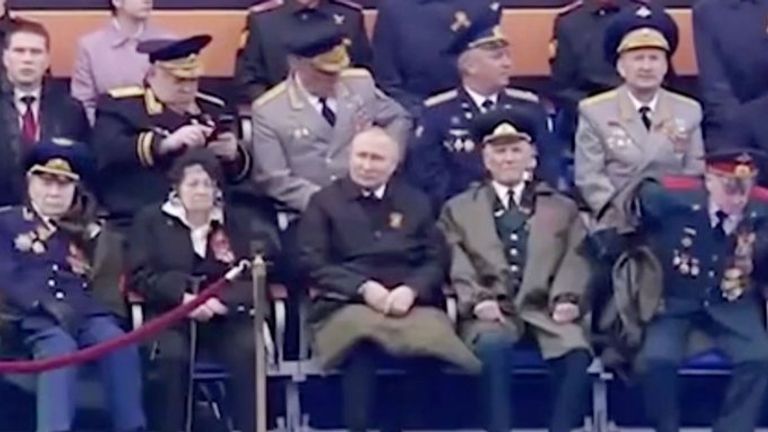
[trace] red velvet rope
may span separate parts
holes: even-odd
[[[241,269],[235,273],[231,272],[202,290],[194,300],[179,306],[147,322],[139,328],[115,338],[72,353],[56,357],[25,361],[0,361],[0,373],[37,373],[91,361],[113,351],[149,338],[185,317],[212,297],[217,295],[228,285],[229,281],[241,272],[245,268],[241,266],[233,270]]]

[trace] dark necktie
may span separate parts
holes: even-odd
[[[728,218],[728,214],[721,210],[718,210],[715,214],[717,221],[714,228],[715,236],[718,240],[723,240],[727,237],[727,233],[725,227],[725,223]]]
[[[318,98],[321,106],[321,114],[331,126],[335,126],[336,120],[336,116],[334,112],[328,105],[327,98]]]
[[[31,144],[37,141],[38,127],[38,123],[34,112],[33,105],[36,100],[36,97],[31,95],[21,97],[20,101],[25,105],[22,115],[22,121],[21,136],[23,141],[27,144]]]
[[[651,117],[650,119],[651,108],[647,106],[643,106],[638,109],[638,110],[640,114],[642,122],[647,130],[650,130],[651,126]]]
[[[494,102],[490,99],[485,99],[481,104],[482,111],[484,112],[492,109],[494,105]]]

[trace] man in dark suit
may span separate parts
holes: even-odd
[[[89,127],[83,107],[66,93],[57,91],[47,83],[45,77],[50,65],[50,37],[46,29],[39,23],[19,20],[7,34],[3,52],[3,62],[6,72],[6,78],[2,84],[2,93],[0,100],[0,205],[10,205],[20,203],[23,192],[24,175],[20,168],[23,157],[39,140],[55,137],[64,137],[83,142],[88,141]]]
[[[707,155],[707,170],[703,181],[697,177],[664,177],[660,182],[650,181],[640,186],[639,195],[644,237],[662,268],[663,294],[655,315],[647,325],[638,359],[649,417],[657,432],[675,432],[679,430],[678,369],[687,351],[687,339],[693,330],[699,330],[710,336],[719,350],[723,352],[733,366],[733,372],[718,419],[713,428],[715,432],[753,432],[761,410],[768,379],[768,338],[763,319],[762,287],[765,283],[765,263],[768,241],[768,190],[753,187],[757,171],[750,152],[733,147]]]
[[[243,34],[243,45],[238,53],[236,64],[235,79],[239,88],[239,102],[251,103],[267,90],[283,81],[288,75],[288,67],[286,42],[293,32],[302,32],[306,23],[318,20],[327,20],[340,29],[349,43],[348,50],[352,64],[357,67],[370,67],[372,60],[372,51],[368,40],[361,6],[349,0],[269,0],[250,7],[247,27]]]
[[[381,128],[373,128],[357,134],[351,145],[349,176],[332,183],[313,195],[299,225],[300,261],[318,292],[312,304],[315,355],[324,367],[343,366],[344,413],[348,429],[358,432],[372,429],[370,421],[377,363],[383,353],[411,362],[424,357],[438,357],[472,370],[480,369],[479,362],[458,338],[444,312],[437,307],[445,269],[445,250],[441,236],[435,225],[429,203],[425,196],[405,183],[391,178],[399,161],[398,143]],[[434,370],[434,366],[419,360],[417,369],[411,369],[414,379],[429,370]],[[426,391],[430,386],[420,385],[391,396],[398,400],[417,391]],[[399,410],[415,410],[413,406],[400,406]],[[397,416],[393,413],[387,419],[391,421]]]
[[[121,227],[128,226],[133,216],[144,206],[164,201],[170,189],[165,173],[172,161],[187,149],[205,147],[212,151],[221,161],[228,181],[234,182],[244,179],[250,170],[251,159],[247,151],[238,141],[234,130],[233,117],[221,99],[198,92],[199,80],[203,72],[198,53],[212,40],[209,35],[198,35],[183,39],[164,39],[148,40],[139,44],[138,50],[149,55],[151,65],[145,85],[114,89],[102,96],[97,104],[96,121],[93,134],[93,145],[100,175],[99,195],[111,221]]]
[[[548,173],[542,177],[555,182],[558,156],[547,130],[546,114],[536,94],[507,86],[513,72],[508,42],[499,30],[500,12],[484,7],[475,7],[464,12],[472,24],[454,31],[449,51],[458,57],[458,68],[462,84],[452,90],[434,96],[426,100],[407,160],[408,178],[430,196],[436,209],[440,208],[444,201],[465,190],[471,183],[484,180],[486,171],[482,161],[480,146],[473,140],[468,126],[476,116],[495,107],[513,108],[529,113],[535,120],[539,131],[542,167],[540,171]]]

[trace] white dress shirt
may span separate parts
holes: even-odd
[[[21,99],[27,96],[33,96],[35,99],[32,105],[32,111],[38,127],[38,137],[39,139],[40,127],[40,118],[39,114],[40,110],[41,93],[42,93],[40,88],[32,91],[22,91],[17,88],[14,91],[14,101],[17,112],[17,117],[19,124],[19,128],[21,129],[23,125],[23,117],[27,109],[27,105]]]
[[[521,202],[524,189],[525,189],[525,182],[520,182],[511,188],[492,180],[492,186],[497,196],[506,210],[510,208],[509,198],[512,197],[516,205],[519,206]]]
[[[480,94],[465,86],[464,89],[481,112],[484,112],[485,110],[482,105],[486,100],[490,100],[495,107],[498,102],[498,94],[494,94],[490,96],[484,96]]]

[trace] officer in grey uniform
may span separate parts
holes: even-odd
[[[349,145],[355,133],[372,125],[381,126],[402,145],[406,142],[412,123],[408,113],[399,105],[377,89],[369,72],[363,69],[349,69],[350,60],[343,40],[343,34],[332,22],[318,21],[310,23],[299,33],[294,33],[288,42],[290,74],[286,80],[257,99],[253,105],[253,150],[256,157],[255,181],[264,186],[267,194],[291,209],[303,212],[312,195],[322,187],[346,175]]]
[[[625,83],[617,88],[583,100],[579,105],[579,117],[575,143],[575,182],[582,196],[593,212],[599,213],[631,179],[643,173],[678,174],[701,174],[704,168],[701,129],[702,109],[696,101],[664,89],[661,85],[669,67],[669,60],[677,47],[678,33],[676,25],[670,16],[661,9],[641,5],[621,12],[606,30],[605,54],[615,66]]]

